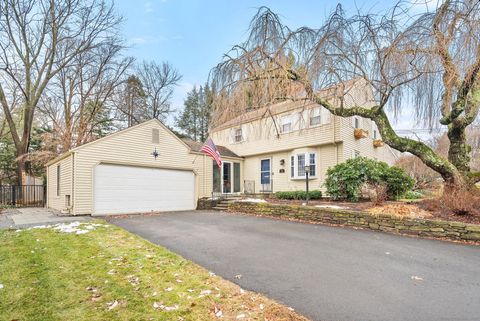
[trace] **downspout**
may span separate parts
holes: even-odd
[[[75,191],[74,187],[75,185],[75,152],[72,152],[72,166],[71,193],[70,201],[71,201],[70,207],[71,207],[71,214],[75,215]]]

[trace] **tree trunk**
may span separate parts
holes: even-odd
[[[25,160],[22,156],[17,154],[16,165],[17,181],[17,185],[23,185],[23,176],[25,172]]]
[[[450,143],[448,154],[448,160],[464,175],[470,172],[470,168],[469,164],[471,159],[470,154],[471,150],[471,146],[466,143],[466,138],[465,128],[461,125],[457,126],[454,124],[450,124],[447,133]]]

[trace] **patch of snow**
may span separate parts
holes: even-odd
[[[314,207],[323,208],[339,209],[348,209],[348,207],[346,207],[335,205],[317,205]]]
[[[4,285],[2,284],[0,284],[0,289],[3,289],[4,287]]]
[[[96,227],[103,227],[108,225],[103,224],[93,223],[84,223],[75,221],[70,223],[60,223],[53,225],[41,225],[32,227],[26,230],[35,229],[42,229],[51,228],[61,233],[73,233],[78,235],[88,233],[88,232],[96,229]]]
[[[239,201],[241,202],[245,202],[260,203],[266,203],[266,200],[262,199],[252,198],[246,198]]]

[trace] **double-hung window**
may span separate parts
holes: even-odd
[[[235,142],[241,142],[243,141],[242,128],[237,128],[236,130],[235,128],[234,134],[234,138]]]
[[[311,112],[310,120],[309,124],[311,127],[316,126],[321,124],[321,108],[319,107],[312,109]]]
[[[308,174],[312,177],[315,177],[316,175],[316,157],[315,153],[311,153],[310,152],[309,157],[310,173]]]
[[[305,154],[298,154],[297,157],[297,177],[305,177]]]
[[[316,153],[301,153],[297,154],[291,155],[290,162],[290,177],[293,179],[301,179],[306,177],[305,167],[306,163],[310,165],[310,170],[309,177],[316,177]]]
[[[292,120],[290,115],[286,116],[281,117],[281,132],[283,133],[287,133],[292,131]]]

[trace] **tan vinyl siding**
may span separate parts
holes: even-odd
[[[75,171],[75,214],[91,214],[93,210],[93,178],[95,166],[102,162],[129,164],[133,166],[147,166],[165,168],[192,169],[195,173],[195,193],[197,197],[210,196],[211,182],[207,182],[204,174],[212,171],[203,164],[208,159],[201,155],[190,153],[190,149],[158,122],[148,122],[141,125],[84,147],[75,151],[75,160],[76,164]],[[158,129],[160,138],[159,144],[152,143],[152,129]],[[159,155],[156,160],[152,154],[156,147]]]
[[[383,161],[387,162],[388,164],[393,165],[397,159],[395,155],[396,152],[392,150],[389,146],[385,145],[382,147],[375,148],[373,145],[373,130],[376,129],[376,125],[369,119],[359,117],[360,121],[360,128],[368,131],[368,137],[360,139],[356,139],[354,136],[354,132],[353,121],[351,117],[342,119],[342,138],[344,146],[343,155],[343,159],[344,161],[351,158],[354,151],[358,151],[361,156]],[[381,139],[380,135],[377,131],[377,139]]]
[[[247,124],[242,124],[242,131],[244,135],[244,141],[239,143],[235,143],[232,138],[234,128],[229,128],[212,133],[212,138],[216,144],[225,146],[240,156],[248,156],[265,153],[282,151],[283,150],[289,150],[303,146],[315,146],[333,142],[334,138],[334,127],[339,125],[339,120],[331,115],[329,123],[320,125],[310,128],[299,129],[296,121],[292,124],[293,130],[287,133],[280,133],[280,123],[282,115],[274,116],[275,123],[271,116],[257,120]],[[339,133],[337,129],[336,133]]]
[[[47,167],[48,173],[47,195],[48,199],[48,207],[61,211],[66,210],[66,195],[72,195],[72,179],[73,157],[72,155],[67,156],[69,157],[64,158],[58,162],[51,165]],[[57,195],[57,167],[60,166],[60,186],[59,195]]]
[[[286,152],[271,153],[246,157],[244,161],[244,180],[255,180],[255,192],[261,192],[260,169],[260,164],[262,159],[271,158],[271,168],[273,184],[273,192],[282,191],[305,190],[305,179],[290,177],[290,156],[302,153],[316,153],[316,177],[310,179],[309,182],[310,189],[316,189],[325,190],[324,186],[326,172],[329,167],[336,165],[337,148],[334,144],[296,149]],[[282,160],[284,160],[284,165],[280,165]],[[283,173],[280,172],[283,168]]]

